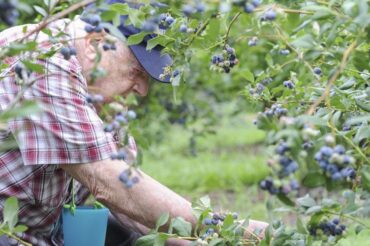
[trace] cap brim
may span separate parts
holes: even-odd
[[[145,44],[140,44],[138,45],[133,45],[129,46],[134,55],[139,62],[148,74],[154,79],[160,82],[166,83],[170,83],[170,75],[165,76],[161,76],[164,72],[164,67],[171,66],[173,62],[171,57],[167,54],[161,54],[161,50],[154,48],[151,50],[146,50]]]

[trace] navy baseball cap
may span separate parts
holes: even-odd
[[[147,73],[154,79],[160,82],[166,83],[170,83],[170,75],[164,76],[162,77],[159,75],[164,74],[164,68],[168,66],[172,65],[173,61],[170,55],[166,54],[161,54],[163,47],[159,45],[150,50],[146,50],[147,41],[157,36],[154,34],[148,34],[141,43],[134,45],[130,45],[128,46],[138,61]],[[135,27],[131,24],[126,26],[127,15],[120,15],[120,24],[118,28],[123,35],[127,38],[131,36],[141,32],[141,29]],[[120,3],[127,3],[123,0],[105,0],[105,3],[109,4]],[[130,8],[131,7],[137,8],[137,5],[133,5],[129,4]]]

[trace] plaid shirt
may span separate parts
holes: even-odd
[[[2,211],[4,200],[11,196],[16,197],[19,201],[19,223],[29,226],[28,231],[17,235],[23,239],[37,246],[50,245],[63,245],[60,227],[58,220],[64,204],[68,202],[70,198],[69,186],[71,179],[64,170],[60,168],[58,164],[69,164],[88,163],[109,158],[111,154],[116,151],[116,142],[112,135],[104,132],[103,122],[98,116],[94,107],[86,102],[87,84],[81,73],[81,67],[74,56],[67,62],[58,51],[54,56],[45,60],[37,60],[37,63],[44,66],[44,75],[32,73],[29,80],[37,80],[22,96],[22,100],[33,100],[38,102],[43,110],[38,113],[12,119],[0,133],[0,221],[2,221]],[[20,57],[9,57],[2,61],[10,66],[0,74],[0,107],[1,111],[5,110],[21,90],[22,86],[18,85],[15,76],[14,69]],[[6,30],[0,33],[0,50],[23,36],[23,26],[18,26]],[[44,33],[40,32],[37,36],[31,35],[30,40],[37,38],[38,51],[48,51],[53,46],[57,48],[62,44],[50,44],[48,36]],[[56,33],[68,30],[67,20],[59,20],[50,25],[49,29]],[[83,189],[77,181],[77,202],[82,202],[88,195],[87,189]],[[12,139],[16,140],[18,147],[4,150],[4,142]],[[36,26],[28,25],[28,31]]]

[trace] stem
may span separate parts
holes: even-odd
[[[224,48],[225,50],[225,47],[227,43],[230,31],[233,24],[237,19],[240,16],[241,12],[238,12],[233,18],[230,23],[227,30],[224,40],[223,50]]]
[[[32,246],[32,244],[28,243],[29,242],[24,241],[20,238],[11,233],[9,233],[9,232],[2,229],[0,229],[0,233],[1,232],[5,234],[9,237],[13,238],[19,242],[26,246]]]
[[[331,214],[343,217],[351,220],[356,222],[356,223],[360,224],[368,229],[370,229],[370,226],[366,224],[358,219],[350,215],[338,213],[330,211],[324,211],[326,212],[330,214]]]
[[[80,8],[92,3],[96,1],[97,0],[84,0],[84,1],[77,3],[62,11],[52,16],[40,23],[38,27],[34,29],[29,32],[23,37],[19,40],[20,42],[23,41],[29,37],[33,34],[40,31],[48,25],[53,22],[67,15]]]
[[[342,60],[339,67],[336,71],[334,75],[330,78],[325,89],[324,93],[316,100],[314,104],[311,105],[311,106],[305,114],[312,115],[319,104],[325,99],[329,100],[328,99],[328,96],[330,92],[330,90],[332,86],[340,74],[344,69],[347,64],[349,56],[350,56],[351,52],[355,49],[357,44],[357,40],[355,40],[346,50],[343,55]]]

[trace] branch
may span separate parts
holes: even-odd
[[[29,37],[33,34],[40,31],[41,30],[51,23],[71,13],[80,8],[92,3],[96,1],[97,0],[84,0],[84,1],[77,3],[62,11],[52,16],[49,16],[51,17],[44,20],[44,21],[40,23],[38,27],[34,29],[29,32],[23,37],[19,40],[20,42],[23,41]]]
[[[330,90],[332,86],[340,74],[344,69],[347,64],[349,56],[354,49],[356,48],[357,43],[356,39],[347,49],[344,53],[339,67],[336,71],[334,75],[330,78],[328,82],[324,92],[315,102],[308,110],[306,113],[308,115],[312,115],[317,107],[323,100],[327,98],[330,92]]]
[[[225,36],[224,41],[223,49],[225,49],[226,43],[227,45],[228,38],[231,28],[233,24],[237,19],[240,16],[241,12],[238,12],[233,18],[230,23],[228,27],[227,32]]]

